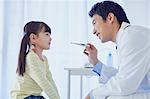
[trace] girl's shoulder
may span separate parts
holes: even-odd
[[[28,58],[38,58],[35,52],[31,51],[30,50],[26,56]]]
[[[34,60],[44,62],[46,61],[47,63],[47,59],[46,56],[43,55],[42,58],[43,56],[43,61],[41,60],[37,54],[33,51],[29,51],[29,52],[26,57],[27,60]]]
[[[37,62],[35,63],[39,62],[37,63],[41,62],[40,58],[38,56],[35,52],[31,51],[29,51],[29,52],[26,56],[26,61],[29,62]]]

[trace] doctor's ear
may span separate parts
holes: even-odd
[[[37,36],[33,33],[31,33],[29,37],[30,39],[30,41],[33,45],[36,41]]]
[[[106,20],[110,23],[113,23],[115,19],[115,15],[113,13],[109,13]]]

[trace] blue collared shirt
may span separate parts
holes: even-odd
[[[94,67],[92,71],[96,73],[96,75],[97,73],[99,77],[101,72],[102,67],[102,63],[100,62],[98,62]]]

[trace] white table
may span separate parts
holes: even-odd
[[[71,75],[76,75],[80,76],[80,99],[82,99],[82,84],[83,76],[96,76],[96,75],[92,70],[92,68],[63,68],[68,71],[68,94],[67,99],[70,99],[70,87],[71,79]]]

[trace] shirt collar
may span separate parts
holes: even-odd
[[[116,43],[118,46],[118,41],[119,41],[123,34],[123,32],[129,25],[130,27],[130,24],[125,22],[122,22],[121,26],[118,32],[117,33],[116,39]]]

